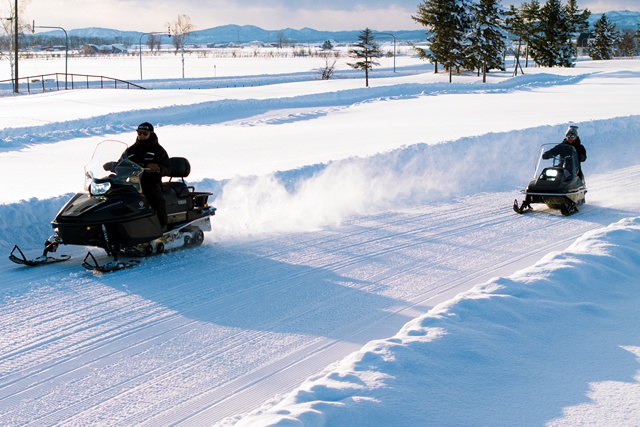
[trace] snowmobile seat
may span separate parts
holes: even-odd
[[[171,168],[170,180],[163,183],[165,196],[170,192],[174,193],[176,197],[188,197],[190,189],[192,192],[194,187],[188,187],[183,179],[190,174],[190,163],[186,158],[178,157],[170,158]],[[173,181],[173,178],[180,178],[181,181]]]
[[[179,157],[170,158],[171,169],[172,169],[170,177],[173,178],[181,178],[183,179],[189,176],[190,172],[190,165],[189,161],[185,158]]]
[[[167,209],[169,215],[179,212],[183,212],[193,208],[193,201],[191,195],[195,188],[187,185],[184,180],[190,173],[190,163],[186,158],[178,157],[170,158],[171,168],[170,180],[163,183],[163,191],[165,198]],[[173,181],[173,178],[180,178],[180,181]]]

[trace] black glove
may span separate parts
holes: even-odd
[[[114,172],[115,168],[115,167],[117,164],[117,162],[108,162],[103,165],[103,169],[106,171]]]

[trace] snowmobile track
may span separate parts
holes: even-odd
[[[536,210],[535,215],[518,216],[504,206],[513,195],[488,193],[473,198],[483,209],[466,199],[451,203],[404,209],[356,218],[320,232],[283,235],[235,244],[207,244],[195,249],[144,259],[140,267],[114,275],[97,276],[79,269],[76,255],[71,261],[32,270],[10,267],[0,279],[0,286],[15,303],[0,309],[7,337],[0,356],[0,392],[0,400],[11,424],[83,424],[99,418],[102,410],[112,415],[133,404],[139,409],[134,413],[123,412],[113,422],[123,424],[207,424],[256,408],[275,395],[295,388],[303,379],[375,338],[389,336],[409,319],[492,275],[509,273],[536,260],[549,251],[565,247],[584,232],[628,215],[624,210],[606,211],[594,205],[584,205],[579,215],[567,218],[554,211]],[[66,395],[67,384],[82,384],[81,392]],[[173,276],[159,285],[148,279],[160,274]],[[48,407],[47,399],[68,402],[62,407]],[[41,402],[34,413],[23,402]],[[95,378],[94,372],[109,371],[109,378]],[[187,384],[177,393],[168,392],[177,384]],[[31,324],[32,339],[22,325]],[[14,283],[29,281],[28,289]],[[154,396],[141,402],[138,396]],[[199,267],[184,274],[191,265]]]

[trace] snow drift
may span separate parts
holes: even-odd
[[[535,157],[541,143],[560,142],[567,126],[558,125],[465,138],[436,145],[420,144],[365,158],[354,158],[314,167],[312,177],[303,168],[298,176],[290,170],[284,183],[275,176],[247,177],[232,179],[223,186],[221,194],[214,202],[220,213],[214,224],[214,239],[224,239],[286,231],[309,231],[328,225],[335,225],[348,215],[374,213],[394,207],[407,207],[449,200],[482,192],[511,190],[525,188],[535,171]],[[628,143],[640,129],[640,116],[579,123],[581,139],[587,147],[589,157],[583,168],[588,179],[589,173],[601,173],[635,164],[640,158],[640,154]],[[513,202],[505,199],[505,206]]]
[[[360,426],[409,425],[419,419],[425,425],[629,425],[640,419],[640,316],[637,309],[640,299],[637,277],[640,273],[640,218],[631,218],[586,234],[564,252],[551,253],[535,265],[507,278],[496,278],[432,309],[429,313],[406,324],[398,334],[388,339],[372,341],[362,349],[310,379],[272,408],[264,409],[242,419],[236,426],[350,425]],[[616,406],[619,401],[627,402],[626,406]]]
[[[364,158],[354,158],[261,176],[237,177],[224,181],[206,180],[193,184],[200,190],[213,192],[212,205],[218,207],[218,214],[212,221],[213,233],[206,238],[218,241],[242,238],[257,238],[276,233],[310,231],[337,224],[350,215],[375,213],[389,208],[418,206],[426,203],[441,202],[482,192],[517,190],[525,187],[535,170],[535,157],[540,144],[561,141],[566,125],[556,125],[463,138],[435,145],[419,144]],[[588,152],[588,160],[583,166],[588,186],[589,174],[602,173],[635,164],[640,160],[640,152],[628,143],[640,132],[640,116],[630,116],[616,119],[578,123],[580,136]],[[40,201],[33,199],[27,202],[0,206],[0,248],[6,251],[16,244],[25,248],[39,248],[46,237],[52,234],[49,223],[69,196]],[[505,199],[505,207],[513,201]]]

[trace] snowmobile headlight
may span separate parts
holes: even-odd
[[[111,185],[109,182],[103,183],[96,183],[95,181],[91,183],[89,190],[92,195],[102,195],[104,194],[110,189]]]
[[[558,175],[558,171],[554,169],[549,169],[546,174],[551,177],[556,177]]]

